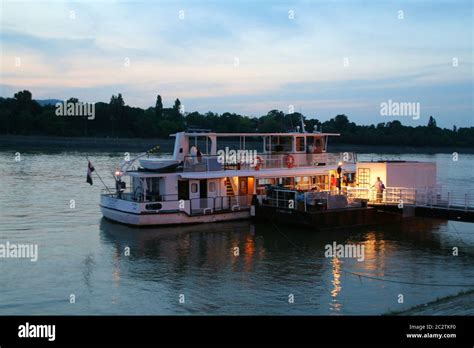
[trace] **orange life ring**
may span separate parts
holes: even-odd
[[[259,170],[261,166],[263,163],[263,159],[259,156],[257,156],[256,159],[255,170]]]
[[[293,156],[289,154],[285,157],[285,162],[288,168],[292,168],[294,166],[295,160]]]

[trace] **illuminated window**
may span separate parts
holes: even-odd
[[[368,168],[358,168],[358,181],[359,187],[366,188],[370,187],[370,169]]]

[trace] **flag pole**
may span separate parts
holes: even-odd
[[[99,174],[97,170],[95,170],[94,171],[106,189],[109,193],[111,193],[110,189],[108,187],[104,182],[100,175]],[[88,161],[89,163],[90,161],[88,157],[87,155],[86,158]],[[95,167],[93,168],[95,169]]]

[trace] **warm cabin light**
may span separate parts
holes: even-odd
[[[115,171],[115,176],[120,176],[121,172],[120,174],[120,171]]]
[[[342,162],[338,162],[338,166],[342,166],[343,163]]]
[[[254,194],[255,192],[254,182],[254,178],[252,177],[248,177],[248,193],[250,194]]]

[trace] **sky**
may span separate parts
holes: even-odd
[[[441,1],[267,1],[199,1],[0,1],[0,97],[12,97],[18,90],[29,89],[35,99],[65,99],[76,97],[85,102],[109,101],[112,94],[122,94],[127,105],[145,108],[154,105],[158,94],[162,95],[164,107],[170,107],[176,98],[180,99],[186,112],[232,112],[252,116],[261,116],[273,109],[289,112],[291,108],[309,117],[324,121],[343,113],[358,124],[375,124],[396,119],[409,126],[426,125],[431,114],[443,128],[474,126],[473,2],[457,0]],[[397,103],[419,103],[421,117],[381,115],[381,104],[390,101]]]

